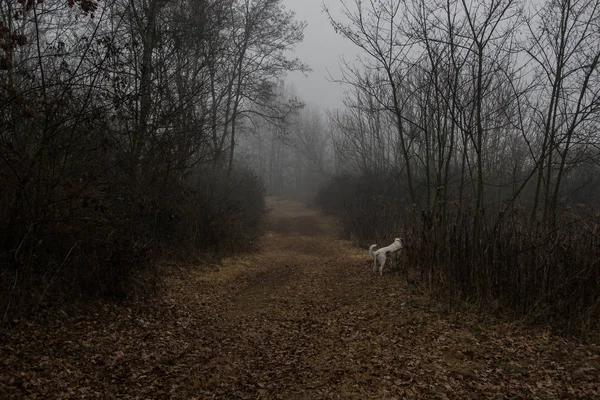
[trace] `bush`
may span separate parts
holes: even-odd
[[[400,194],[382,195],[385,185],[366,177],[354,178],[346,177],[336,180],[322,190],[317,201],[325,210],[340,217],[347,233],[363,246],[372,242],[387,243],[400,234],[405,238],[407,264],[418,271],[422,281],[436,297],[446,304],[467,301],[486,310],[509,312],[530,317],[534,321],[570,331],[600,328],[600,216],[583,208],[562,210],[555,227],[531,223],[525,210],[517,206],[494,213],[487,209],[486,229],[476,229],[474,211],[467,207],[456,204],[443,216],[404,206]]]
[[[360,177],[342,176],[336,178],[320,190],[316,199],[316,204],[329,213],[336,215],[340,218],[344,235],[353,239],[357,245],[363,246],[375,243],[387,243],[398,237],[404,228],[407,215],[407,207],[404,198],[405,192],[395,184],[388,182],[397,182],[393,174],[372,174]]]
[[[200,252],[208,251],[220,254],[227,254],[255,250],[257,243],[257,239],[262,232],[262,219],[266,209],[264,197],[265,191],[262,183],[258,177],[249,171],[241,169],[234,170],[229,177],[224,171],[215,171],[211,169],[200,169],[195,172],[188,188],[180,192],[178,198],[173,198],[169,203],[172,207],[165,208],[162,213],[170,218],[169,222],[163,224],[163,233],[171,232],[162,239],[178,253],[177,257],[188,255],[195,257]]]
[[[225,173],[211,169],[196,172],[197,179],[185,180],[178,175],[168,175],[169,168],[159,168],[164,172],[145,175],[132,184],[126,169],[106,155],[94,152],[89,154],[74,153],[69,156],[70,163],[58,178],[53,175],[50,166],[41,168],[18,159],[0,158],[0,178],[6,187],[0,194],[0,301],[3,321],[63,301],[104,298],[123,300],[150,296],[160,281],[161,275],[160,262],[165,258],[188,259],[213,250],[220,255],[254,249],[260,231],[260,223],[265,208],[263,187],[258,178],[246,171],[236,169],[229,178]],[[7,143],[0,143],[0,154],[12,154]],[[103,158],[113,163],[113,168],[103,168]],[[86,165],[83,159],[96,161]],[[29,176],[37,179],[17,179]]]
[[[104,297],[123,298],[131,291],[133,280],[145,275],[144,285],[137,285],[137,294],[152,291],[157,281],[153,243],[145,232],[148,226],[138,213],[131,211],[143,205],[141,201],[134,202],[114,185],[98,181],[94,185],[76,186],[69,179],[49,189],[46,181],[28,183],[11,187],[10,195],[1,198],[3,212],[0,216],[0,224],[5,227],[0,238],[0,260],[1,288],[0,303],[4,312],[4,319],[37,309],[45,304],[67,299]]]

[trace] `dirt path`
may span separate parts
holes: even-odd
[[[211,272],[182,270],[170,277],[168,287],[160,302],[143,311],[103,305],[94,312],[65,313],[32,322],[19,329],[4,334],[0,356],[0,398],[98,398],[257,399],[380,399],[423,398],[429,399],[534,398],[599,398],[600,350],[597,345],[585,345],[554,336],[544,331],[520,328],[517,324],[484,322],[469,314],[442,314],[424,297],[409,293],[402,274],[373,275],[366,251],[336,239],[332,221],[291,201],[270,198],[272,212],[260,254],[226,260],[221,268]]]

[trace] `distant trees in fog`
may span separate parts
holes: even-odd
[[[331,149],[329,128],[327,124],[326,115],[323,111],[312,106],[306,106],[297,112],[276,123],[263,120],[246,127],[249,132],[241,139],[239,161],[250,167],[262,177],[268,193],[275,195],[297,195],[305,199],[311,198],[331,174],[333,167],[333,157]],[[282,83],[280,95],[284,98],[295,98]]]

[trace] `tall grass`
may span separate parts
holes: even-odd
[[[485,224],[477,230],[475,220],[475,211],[468,207],[456,205],[449,207],[445,215],[431,213],[406,206],[397,192],[383,197],[381,185],[364,177],[353,180],[349,178],[338,180],[322,190],[317,202],[328,212],[336,214],[342,221],[346,235],[353,237],[360,246],[378,242],[385,243],[400,234],[405,238],[407,266],[418,271],[423,285],[430,289],[436,298],[448,304],[471,303],[485,310],[506,312],[529,317],[534,321],[570,331],[600,329],[600,215],[584,208],[565,208],[560,213],[555,226],[546,226],[531,222],[529,213],[519,206],[494,211],[490,206],[483,217]]]

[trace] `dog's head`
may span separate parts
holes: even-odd
[[[401,247],[402,245],[402,239],[400,238],[395,238],[394,242],[396,242],[400,244]]]

